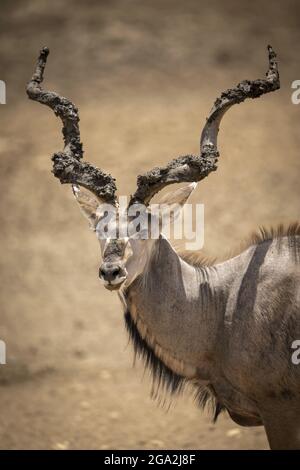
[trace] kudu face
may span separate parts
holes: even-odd
[[[122,235],[126,233],[124,227],[120,226],[120,220],[118,208],[116,204],[109,205],[104,201],[97,197],[89,191],[76,185],[73,185],[73,193],[75,198],[79,205],[81,211],[88,220],[91,228],[96,234],[100,244],[102,262],[99,268],[99,278],[107,289],[112,290],[118,290],[127,278],[126,262],[132,254],[128,237]],[[102,222],[108,216],[109,223]]]
[[[155,212],[150,206],[136,205],[133,211],[120,213],[119,205],[110,206],[102,202],[91,193],[82,188],[73,185],[73,193],[84,216],[89,220],[91,228],[95,231],[100,244],[102,262],[99,269],[99,278],[108,290],[117,290],[129,283],[139,274],[143,271],[155,240],[160,236],[163,229],[162,218],[168,215],[171,223],[176,220],[185,203],[197,185],[193,183],[162,196],[155,205]],[[156,238],[153,238],[153,224],[157,224]],[[133,213],[138,214],[138,219],[134,217]]]

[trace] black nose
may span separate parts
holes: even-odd
[[[106,281],[110,282],[116,279],[121,273],[121,267],[117,265],[107,264],[109,263],[103,263],[100,268],[99,271],[99,277]]]

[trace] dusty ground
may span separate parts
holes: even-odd
[[[175,448],[228,449],[267,448],[266,440],[260,428],[242,429],[223,415],[215,427],[207,415],[198,411],[189,396],[180,397],[168,412],[156,406],[149,398],[150,383],[140,364],[132,370],[132,353],[125,334],[121,310],[117,296],[104,290],[97,280],[99,253],[97,242],[76,208],[69,188],[61,186],[51,175],[50,155],[62,146],[59,123],[48,109],[27,100],[24,90],[39,48],[46,43],[51,50],[47,73],[47,85],[72,98],[80,108],[82,137],[87,159],[113,173],[122,195],[133,190],[136,174],[181,154],[198,152],[198,138],[206,115],[217,93],[242,79],[262,77],[266,68],[266,45],[270,42],[279,53],[282,84],[281,91],[236,107],[226,118],[220,134],[220,169],[199,186],[193,200],[206,203],[205,253],[221,255],[232,249],[257,225],[299,220],[299,145],[300,106],[291,105],[291,81],[300,78],[300,60],[297,52],[300,42],[299,1],[221,1],[74,1],[1,1],[0,36],[1,79],[7,82],[7,105],[1,107],[0,157],[1,173],[1,289],[0,338],[7,342],[8,365],[0,367],[0,448],[76,449],[85,448]]]

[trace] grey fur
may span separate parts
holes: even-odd
[[[220,406],[226,408],[232,418],[240,425],[264,425],[272,448],[300,448],[300,367],[291,362],[291,343],[300,337],[300,226],[295,226],[294,230],[273,239],[263,238],[256,244],[252,245],[236,257],[212,266],[192,266],[177,255],[166,239],[160,238],[154,245],[145,273],[133,282],[127,289],[125,298],[128,310],[135,311],[135,318],[141,317],[149,332],[143,335],[150,346],[157,343],[164,352],[160,358],[169,360],[169,368],[173,357],[196,370],[194,377],[186,377],[183,366],[182,377],[203,389],[203,385],[210,390]],[[292,430],[287,433],[287,426]]]

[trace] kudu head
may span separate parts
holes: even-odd
[[[265,78],[252,81],[246,80],[241,82],[235,87],[223,92],[215,102],[201,134],[200,145],[200,155],[189,155],[176,158],[163,167],[157,167],[137,178],[137,188],[126,206],[122,206],[116,195],[116,186],[114,178],[110,175],[82,160],[83,152],[80,139],[78,110],[73,103],[56,93],[43,90],[41,84],[49,50],[45,47],[41,50],[33,76],[27,87],[27,93],[30,98],[50,107],[63,122],[64,150],[53,155],[53,173],[63,183],[71,184],[74,196],[78,203],[82,212],[88,219],[91,227],[96,233],[100,243],[102,258],[99,275],[108,289],[115,290],[131,281],[143,270],[153,242],[150,233],[151,223],[157,222],[160,227],[161,212],[154,218],[149,204],[154,195],[170,184],[186,182],[190,184],[162,198],[163,205],[169,207],[169,212],[174,218],[195,187],[195,183],[203,179],[212,171],[216,171],[219,154],[217,147],[217,138],[221,120],[226,111],[233,105],[243,102],[247,98],[256,98],[266,93],[274,91],[280,87],[276,55],[269,45],[269,67]],[[150,222],[143,225],[140,220]]]
[[[99,269],[99,276],[108,290],[117,290],[123,285],[127,285],[139,274],[143,271],[151,250],[154,241],[162,235],[163,222],[168,216],[170,224],[176,219],[189,196],[196,187],[196,183],[191,183],[161,197],[153,210],[151,206],[140,200],[132,199],[127,204],[127,198],[123,197],[112,202],[108,202],[96,196],[89,191],[73,184],[73,193],[84,216],[88,219],[91,229],[94,230],[100,243],[102,262]]]

